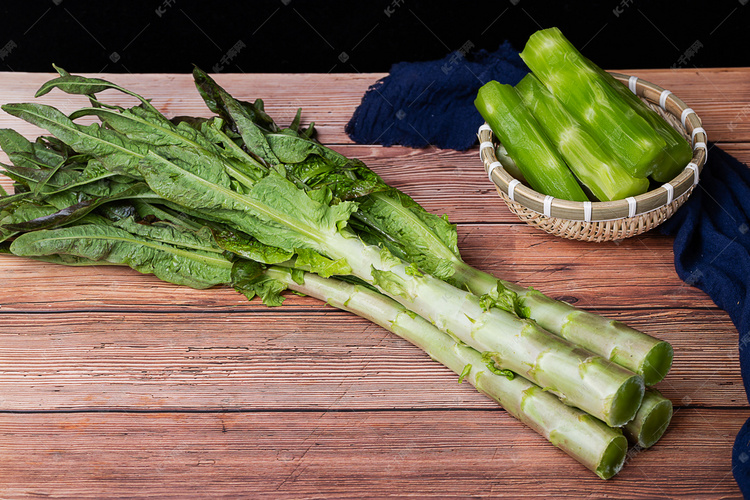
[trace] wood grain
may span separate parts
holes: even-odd
[[[388,182],[406,191],[433,213],[446,213],[457,225],[464,260],[481,269],[618,320],[669,341],[675,347],[675,367],[658,387],[679,409],[667,436],[653,449],[634,455],[620,476],[605,483],[511,417],[416,348],[378,327],[307,297],[290,296],[285,307],[271,310],[224,287],[200,291],[174,286],[124,268],[67,268],[0,255],[0,420],[1,498],[52,496],[62,498],[179,498],[188,496],[272,498],[453,497],[488,496],[506,498],[739,498],[731,473],[730,453],[734,435],[750,414],[738,366],[737,333],[726,313],[716,308],[705,294],[683,283],[675,274],[671,239],[653,232],[617,243],[587,244],[551,237],[518,222],[499,199],[483,170],[476,147],[466,152],[354,145],[342,130],[368,87],[384,75],[256,75],[218,75],[219,82],[240,98],[264,97],[269,112],[284,124],[302,107],[304,120],[319,123],[320,139],[344,154],[363,159]],[[750,69],[624,70],[672,90],[700,114],[711,141],[746,163],[750,160]],[[102,75],[148,96],[168,115],[207,115],[188,75]],[[0,102],[27,102],[49,74],[0,74]],[[53,92],[39,100],[70,112],[82,104],[82,99]],[[0,112],[0,127],[13,127],[32,138],[40,131]],[[116,103],[132,104],[132,98],[108,93]]]
[[[218,74],[215,80],[238,99],[251,100],[261,97],[266,105],[266,109],[281,125],[291,122],[298,108],[303,108],[303,122],[315,121],[322,142],[329,144],[347,144],[352,143],[344,132],[344,127],[367,89],[386,74]],[[668,89],[681,98],[700,115],[711,141],[746,142],[750,141],[750,83],[743,68],[647,70],[615,70],[623,73],[635,75]],[[186,74],[160,75],[158,80],[154,80],[152,75],[130,74],[100,74],[95,76],[110,80],[152,99],[155,106],[168,116],[184,115],[206,116],[208,111],[194,88],[191,76]],[[0,77],[3,103],[33,101],[54,105],[67,113],[86,103],[84,96],[72,96],[55,91],[35,100],[33,96],[42,83],[57,75],[41,73],[2,73]],[[4,114],[0,118],[0,127],[11,126],[26,134],[38,134],[36,128]],[[137,103],[133,98],[109,90],[107,94],[108,102],[124,105]]]
[[[460,498],[485,497],[514,499],[585,498],[640,499],[675,498],[723,499],[740,497],[731,475],[729,453],[734,433],[750,414],[747,410],[682,409],[676,413],[671,429],[654,448],[633,454],[623,472],[605,483],[502,411],[340,412],[252,413],[105,413],[0,415],[4,464],[0,482],[0,496],[8,499],[47,496],[74,498],[179,498],[199,496],[206,498]]]
[[[317,302],[305,308],[286,307],[272,311],[260,306],[239,311],[191,313],[125,313],[5,314],[0,317],[3,327],[0,337],[0,409],[29,411],[119,409],[188,409],[241,410],[250,408],[267,410],[324,409],[337,410],[435,408],[492,408],[496,405],[465,384],[458,385],[456,375],[430,359],[417,348],[365,320]],[[651,312],[647,319],[635,313],[613,315],[670,342],[676,350],[673,370],[657,387],[678,406],[748,406],[737,367],[737,343],[732,324],[719,313],[689,310]]]

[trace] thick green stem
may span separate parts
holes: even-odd
[[[620,158],[630,174],[635,177],[646,177],[657,169],[664,157],[666,143],[657,132],[641,117],[628,104],[597,71],[589,67],[582,55],[562,34],[557,27],[538,31],[531,36],[520,55],[533,72],[579,121],[586,124],[587,130],[603,148],[607,148]]]
[[[646,178],[636,178],[627,173],[620,160],[606,149],[601,148],[599,144],[565,108],[533,74],[528,74],[517,84],[516,89],[524,102],[556,146],[562,156],[581,182],[601,201],[611,201],[641,194],[648,190],[649,182]]]
[[[595,314],[581,311],[566,303],[553,300],[536,291],[522,287],[473,268],[462,261],[457,252],[452,251],[442,239],[415,214],[386,196],[376,194],[367,197],[367,202],[360,205],[363,221],[381,235],[380,242],[406,261],[415,263],[423,270],[433,275],[445,275],[444,279],[459,288],[480,296],[488,293],[497,287],[498,283],[519,295],[528,309],[529,317],[537,322],[543,328],[614,362],[644,377],[646,385],[653,385],[662,380],[671,367],[673,354],[671,346],[666,342],[656,339],[623,324]]]
[[[525,288],[510,282],[499,280],[501,284],[519,295],[531,318],[543,328],[558,335],[642,376],[646,385],[653,385],[663,379],[670,369],[673,358],[673,348],[668,342],[657,339],[617,321],[578,309],[564,302],[555,300],[531,288]],[[498,279],[491,275],[478,270],[462,262],[455,261],[456,273],[453,278],[465,288],[479,295],[487,293],[497,286]]]
[[[666,143],[664,160],[654,171],[650,176],[657,182],[668,182],[675,178],[685,167],[690,161],[692,157],[692,148],[686,139],[662,117],[654,111],[632,92],[621,82],[605,71],[600,69],[592,61],[585,60],[589,65],[597,70],[610,85],[630,104],[632,108],[654,128]]]
[[[623,430],[629,441],[643,448],[648,448],[657,442],[662,436],[666,430],[671,420],[673,413],[673,406],[670,400],[662,396],[660,392],[652,388],[646,390],[640,409],[633,420],[624,426]]]
[[[271,269],[265,272],[270,276],[282,281],[294,290],[323,300],[335,307],[350,311],[376,323],[423,349],[435,360],[461,375],[480,391],[496,401],[510,413],[605,480],[618,472],[623,465],[627,449],[627,441],[619,429],[615,430],[580,410],[566,405],[553,395],[519,376],[510,378],[492,373],[479,352],[453,339],[391,299],[366,288],[306,273],[303,285],[293,281],[288,271]]]
[[[380,248],[364,245],[358,238],[337,233],[326,243],[328,256],[335,259],[343,258],[350,265],[353,274],[379,287],[382,291],[407,308],[422,316],[443,331],[481,352],[489,354],[501,368],[514,371],[560,397],[566,403],[580,408],[613,426],[623,425],[634,417],[641,400],[644,389],[642,377],[539,327],[536,322],[522,319],[508,312],[495,308],[483,309],[476,295],[456,288],[429,275],[411,275],[406,265],[397,259],[384,258]]]
[[[480,88],[475,103],[476,108],[505,147],[532,188],[542,193],[566,200],[587,201],[588,199],[567,165],[530,111],[524,104],[513,86],[500,84],[496,81],[491,81]]]

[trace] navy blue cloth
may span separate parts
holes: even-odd
[[[703,170],[699,184],[683,207],[662,226],[662,232],[675,235],[674,248],[675,269],[680,278],[689,284],[698,287],[709,295],[717,306],[727,311],[739,333],[739,346],[740,366],[746,394],[750,393],[750,168],[717,147],[712,147],[709,152],[708,161]],[[745,497],[750,498],[750,419],[739,431],[734,444],[732,455],[733,474]]]
[[[370,87],[346,127],[346,131],[352,140],[361,144],[401,145],[413,147],[424,147],[431,145],[447,149],[466,150],[475,144],[478,127],[484,122],[473,103],[479,88],[485,83],[492,80],[515,85],[529,70],[509,43],[505,42],[497,51],[490,53],[484,50],[470,53],[467,47],[448,55],[444,59],[424,62],[404,62],[393,65],[389,75],[380,80]]]

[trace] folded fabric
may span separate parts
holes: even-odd
[[[715,146],[709,150],[709,159],[703,170],[700,181],[690,198],[676,214],[662,225],[662,232],[675,235],[674,248],[675,267],[679,277],[687,283],[697,287],[707,293],[717,306],[727,311],[739,333],[739,351],[741,372],[746,394],[750,393],[750,168]],[[732,455],[734,477],[746,497],[750,498],[750,419],[739,431],[734,444]]]
[[[440,60],[421,62],[404,62],[393,65],[390,74],[371,86],[346,127],[346,131],[352,140],[362,144],[401,145],[413,147],[424,147],[430,145],[448,149],[465,150],[475,144],[477,130],[483,121],[473,104],[478,90],[483,84],[491,80],[515,85],[529,70],[509,43],[505,42],[497,51],[490,53],[484,50],[469,54],[470,47],[466,46]]]

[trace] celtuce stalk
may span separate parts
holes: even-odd
[[[673,350],[670,344],[629,327],[624,324],[593,313],[580,310],[565,302],[554,300],[538,291],[496,278],[465,263],[456,250],[452,250],[438,234],[418,217],[404,208],[398,201],[381,193],[370,194],[360,205],[360,210],[365,212],[354,216],[362,218],[369,227],[383,234],[378,241],[406,260],[417,262],[420,268],[433,275],[442,274],[452,285],[479,296],[491,293],[501,286],[517,294],[529,318],[537,322],[541,327],[642,376],[646,385],[654,385],[665,377],[672,364]]]
[[[645,394],[641,405],[634,419],[624,426],[623,430],[629,441],[642,448],[647,448],[654,445],[663,435],[667,428],[671,420],[673,413],[673,406],[670,400],[662,396],[660,392],[653,388],[648,388]]]
[[[288,270],[270,268],[264,272],[270,277],[281,281],[291,289],[320,299],[335,307],[349,311],[370,320],[421,348],[433,358],[467,380],[480,391],[499,403],[509,413],[527,425],[603,479],[609,479],[621,469],[627,452],[627,440],[619,429],[614,429],[578,409],[563,404],[559,399],[520,376],[510,377],[493,373],[487,366],[479,352],[456,341],[396,302],[368,288],[306,273],[302,284],[293,280]]]
[[[611,154],[598,143],[533,74],[528,74],[517,84],[516,89],[527,107],[535,117],[546,133],[557,147],[560,153],[576,176],[596,197],[600,201],[610,201],[638,195],[647,191],[650,182],[645,178],[634,178],[626,172],[618,158]]]
[[[633,177],[646,177],[655,171],[664,158],[665,141],[643,118],[638,115],[615,89],[595,70],[587,65],[582,55],[562,34],[556,27],[535,32],[529,39],[520,56],[533,72],[566,107],[575,117],[587,126],[587,130],[602,146],[612,151],[614,155],[623,159],[623,164]]]
[[[533,321],[521,319],[509,312],[493,307],[485,310],[476,295],[458,289],[429,275],[414,275],[404,263],[395,259],[383,259],[380,248],[365,245],[357,238],[337,234],[330,239],[326,249],[330,258],[343,259],[351,266],[352,274],[376,286],[392,298],[437,326],[441,330],[483,353],[488,353],[499,367],[518,373],[556,395],[566,403],[577,407],[613,426],[623,425],[634,417],[643,395],[644,386],[642,377],[544,330]]]
[[[655,338],[622,323],[596,314],[578,309],[565,302],[555,300],[532,288],[525,288],[517,284],[502,280],[474,268],[461,261],[455,260],[454,265],[456,272],[454,279],[467,289],[476,294],[488,293],[497,287],[498,281],[504,287],[517,294],[528,311],[529,317],[538,323],[541,327],[601,356],[642,376],[646,385],[654,385],[663,379],[671,367],[673,356],[673,348],[668,342]]]

